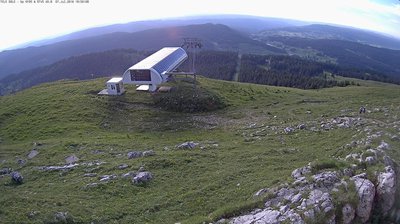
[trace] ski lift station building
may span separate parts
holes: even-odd
[[[179,47],[165,47],[139,62],[128,69],[124,73],[122,79],[123,79],[123,83],[128,84],[143,85],[148,88],[149,91],[155,91],[160,84],[168,81],[169,73],[173,71],[186,60],[188,56],[185,51],[185,50]]]
[[[110,79],[107,83],[107,89],[103,90],[98,94],[115,95],[121,95],[125,90],[120,88],[118,93],[117,89],[117,85],[120,87],[126,84],[130,84],[139,85],[138,90],[157,91],[157,86],[162,83],[167,82],[171,72],[172,72],[184,62],[188,57],[188,56],[184,49],[180,47],[165,47],[151,55],[134,65],[129,68],[124,72],[122,77]]]

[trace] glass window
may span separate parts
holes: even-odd
[[[130,70],[131,80],[132,81],[151,81],[151,79],[150,70]]]

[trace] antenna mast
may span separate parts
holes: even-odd
[[[190,51],[192,56],[191,58],[192,60],[190,64],[189,63],[190,69],[190,71],[193,73],[194,77],[194,85],[196,90],[196,73],[195,68],[196,50],[198,48],[202,48],[202,46],[201,39],[197,38],[183,38],[184,40],[184,42],[181,47],[188,49],[190,48],[192,50]]]

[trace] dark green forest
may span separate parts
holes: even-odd
[[[337,86],[346,86],[351,84],[353,85],[356,83],[351,83],[347,81],[337,81],[332,79],[332,75],[338,72],[338,67],[334,65],[315,62],[302,59],[298,57],[282,56],[271,56],[249,55],[244,55],[242,59],[241,74],[240,72],[239,81],[246,82],[270,85],[279,86],[291,87],[305,89],[316,89]]]
[[[233,76],[235,72],[238,61],[238,53],[234,52],[220,51],[202,51],[196,55],[195,66],[196,73],[210,78],[217,79],[228,80],[232,80]],[[190,71],[190,67],[189,65],[191,62],[191,58],[188,59],[181,67],[182,70]],[[189,52],[189,56],[191,57],[191,55]]]
[[[361,79],[397,83],[394,79],[371,70],[355,68],[344,68],[337,65],[312,61],[301,58],[297,56],[265,55],[245,54],[239,59],[238,52],[204,50],[197,53],[195,63],[196,73],[210,78],[226,80],[234,80],[235,73],[237,73],[237,81],[269,85],[291,87],[305,89],[315,89],[336,86],[344,86],[356,84],[346,81],[338,81],[333,78],[336,75]],[[10,75],[0,81],[0,94],[3,95],[12,93],[42,83],[65,79],[83,80],[101,77],[121,76],[126,69],[154,52],[132,50],[128,49],[120,49],[77,56],[62,60],[53,64],[11,75]],[[178,69],[181,71],[190,71],[191,55],[189,51],[189,59]]]
[[[152,51],[168,46],[180,46],[183,42],[183,38],[188,37],[195,37],[202,40],[203,49],[212,50],[241,51],[249,53],[272,54],[286,54],[283,50],[273,47],[252,39],[247,35],[237,31],[225,25],[207,23],[209,24],[203,24],[161,28],[145,30],[133,33],[118,32],[97,36],[79,39],[60,42],[53,44],[37,47],[31,47],[0,52],[0,79],[10,74],[16,73],[48,65],[70,57],[99,52],[121,49],[134,49],[140,51]]]
[[[378,73],[372,70],[343,68],[333,64],[323,63],[303,59],[296,56],[262,55],[247,54],[243,55],[240,61],[238,59],[238,53],[234,52],[226,52],[204,51],[197,56],[196,63],[196,71],[200,74],[210,78],[229,80],[233,80],[233,77],[236,72],[237,63],[241,63],[238,77],[238,81],[260,84],[290,87],[305,89],[314,89],[338,86],[354,85],[354,83],[347,81],[338,81],[333,79],[336,75],[366,80],[371,80],[394,83],[399,83],[394,79],[392,79],[383,74]]]
[[[124,71],[133,64],[138,62],[148,56],[150,52],[145,52],[121,49],[123,50],[115,50],[88,54],[80,56],[74,56],[60,61],[50,65],[41,67],[34,69],[21,72],[21,73],[10,75],[1,80],[0,85],[0,94],[3,95],[11,93],[34,86],[41,83],[56,81],[62,79],[83,80],[102,77],[113,76],[121,76]]]
[[[368,73],[374,72],[377,76],[381,75],[377,71],[393,78],[399,78],[400,70],[400,65],[399,61],[400,55],[400,51],[370,46],[368,45],[355,42],[341,40],[323,39],[312,39],[293,37],[279,37],[273,36],[271,37],[263,37],[263,42],[278,42],[286,46],[305,49],[312,49],[337,60],[337,64],[346,69],[346,71],[352,71],[352,77],[354,74],[355,70],[360,69],[364,70]],[[358,73],[357,77],[360,77]]]

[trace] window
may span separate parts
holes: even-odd
[[[150,70],[130,70],[131,80],[132,81],[151,81],[151,79]]]

